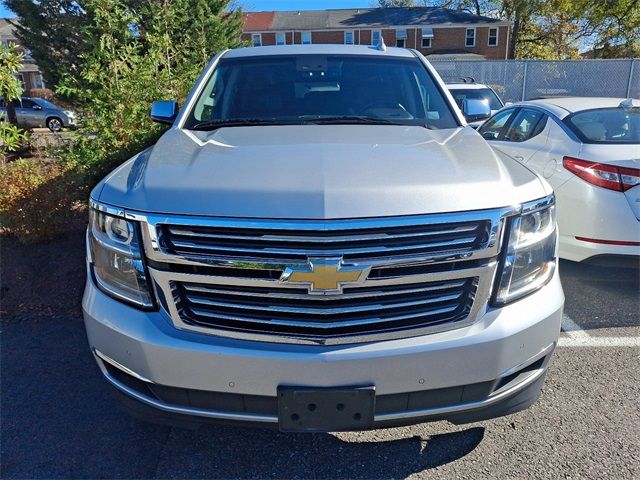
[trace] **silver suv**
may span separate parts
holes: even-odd
[[[34,98],[24,97],[21,99],[12,101],[16,114],[18,126],[29,128],[45,127],[54,132],[60,131],[64,128],[68,128],[77,126],[75,111],[65,110],[46,100],[39,98]],[[6,104],[4,99],[0,98],[0,119],[6,118]]]
[[[104,377],[116,388],[123,406],[136,416],[157,421],[227,421],[276,426],[285,431],[357,430],[444,419],[460,424],[504,415],[526,408],[537,399],[559,333],[564,299],[556,267],[556,229],[554,197],[548,184],[516,161],[498,156],[465,121],[436,72],[418,51],[380,46],[307,45],[248,48],[220,52],[209,64],[179,112],[175,102],[158,102],[151,108],[154,120],[172,125],[157,143],[120,166],[93,190],[87,241],[88,278],[82,305],[89,342]]]

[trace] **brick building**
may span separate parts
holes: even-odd
[[[268,12],[247,12],[243,15],[244,25],[242,38],[254,46],[296,44],[354,44],[377,45],[381,34],[386,45],[417,49],[424,54],[433,58],[506,59],[511,23],[487,17],[473,15],[458,11],[431,7],[412,7],[408,8],[378,8]]]

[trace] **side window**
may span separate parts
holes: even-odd
[[[539,134],[542,130],[546,121],[542,112],[533,109],[523,108],[518,113],[514,119],[510,124],[504,136],[504,140],[514,142],[522,142],[530,139]],[[542,124],[542,128],[538,128],[540,124]]]
[[[508,109],[498,113],[490,119],[479,129],[479,133],[487,140],[497,140],[499,137],[502,130],[515,111],[514,109]]]
[[[26,108],[30,109],[34,107],[37,104],[33,101],[28,99],[23,99],[22,102],[22,108]]]

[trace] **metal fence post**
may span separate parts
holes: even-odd
[[[529,61],[524,59],[523,85],[522,88],[521,101],[525,101],[525,93],[526,91],[527,81],[528,65]]]
[[[630,60],[631,63],[629,73],[629,77],[627,87],[626,98],[630,98],[631,96],[631,92],[632,80],[633,80],[636,61],[636,59],[634,59]]]

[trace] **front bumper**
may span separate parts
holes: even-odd
[[[103,374],[120,391],[146,405],[174,415],[277,426],[277,392],[279,385],[322,387],[374,385],[376,390],[375,428],[443,419],[464,423],[509,414],[527,407],[538,397],[548,362],[559,334],[564,299],[557,272],[552,281],[536,293],[503,308],[490,310],[469,327],[417,337],[353,345],[321,346],[266,343],[222,338],[178,330],[165,313],[140,311],[115,301],[98,290],[89,278],[83,300],[84,317],[89,340]]]

